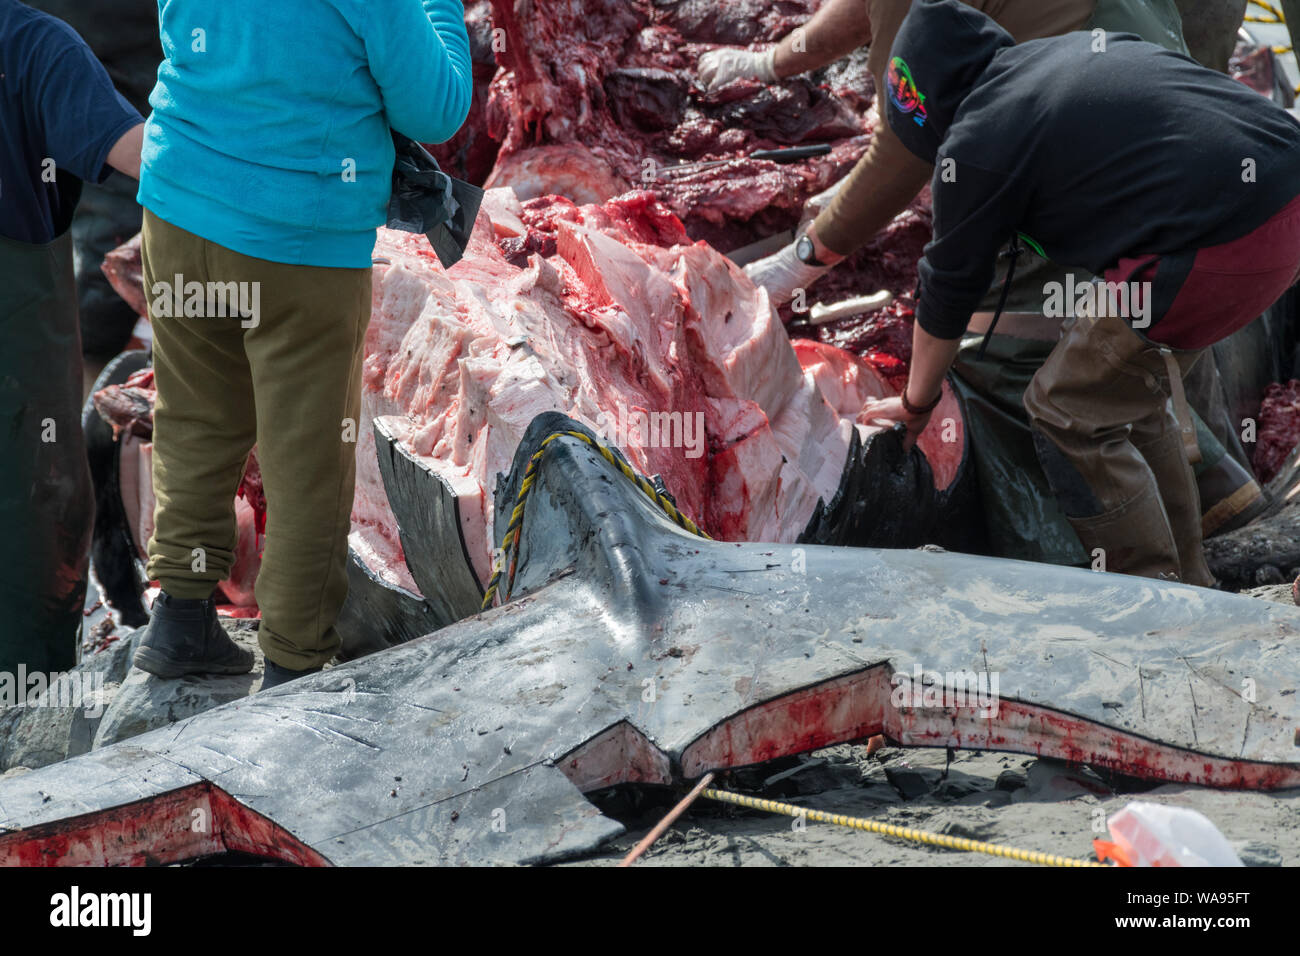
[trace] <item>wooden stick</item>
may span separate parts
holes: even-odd
[[[635,861],[656,841],[714,780],[715,772],[709,772],[703,776],[691,791],[680,801],[671,810],[625,857],[618,865],[619,868],[629,867]]]

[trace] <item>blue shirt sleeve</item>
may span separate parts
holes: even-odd
[[[30,62],[39,70],[31,79],[29,90],[30,102],[41,133],[39,148],[43,148],[59,169],[67,171],[85,181],[101,184],[113,170],[107,166],[107,155],[122,136],[144,119],[115,89],[106,71],[81,38],[70,29],[56,21],[56,26],[45,32],[39,50]]]
[[[373,0],[367,4],[368,16],[365,41],[370,70],[381,92],[390,127],[421,143],[441,143],[455,135],[468,114],[472,96],[472,64],[462,0]]]

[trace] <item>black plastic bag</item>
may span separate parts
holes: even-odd
[[[449,268],[461,259],[470,236],[483,194],[481,189],[442,172],[433,157],[419,144],[393,130],[392,134],[397,154],[393,174],[393,185],[388,214],[388,228],[425,234],[444,268]]]

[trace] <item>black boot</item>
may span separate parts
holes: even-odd
[[[233,675],[249,673],[254,665],[254,654],[234,642],[220,625],[214,600],[209,599],[178,599],[161,592],[154,602],[150,619],[134,657],[134,666],[158,677],[175,678],[190,674],[212,674]]]
[[[310,674],[318,673],[322,670],[320,666],[301,671],[289,669],[276,664],[268,658],[264,658],[264,671],[262,684],[260,689],[265,690]]]

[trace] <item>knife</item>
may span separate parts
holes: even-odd
[[[699,161],[664,167],[659,173],[674,173],[686,170],[692,171],[730,163],[738,160],[751,159],[766,160],[780,164],[787,164],[813,157],[828,155],[831,151],[831,144],[821,143],[774,149],[764,149],[756,150],[744,155],[720,160]]]

